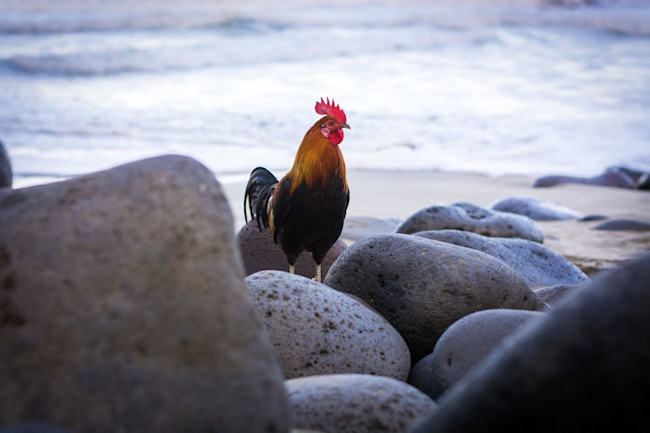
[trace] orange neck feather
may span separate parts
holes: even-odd
[[[310,188],[317,184],[324,185],[330,176],[337,175],[343,179],[346,191],[348,190],[345,164],[342,153],[338,145],[334,145],[319,131],[327,116],[316,122],[306,133],[296,154],[293,166],[286,177],[292,178],[291,194],[299,185],[303,184]]]

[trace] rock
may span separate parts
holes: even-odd
[[[404,338],[410,349],[412,362],[416,362],[431,352],[438,338],[447,327],[460,318],[475,311],[492,308],[541,309],[545,306],[527,286],[525,282],[514,270],[498,260],[484,253],[450,244],[402,234],[375,235],[352,245],[343,253],[332,267],[324,283],[332,288],[359,296],[386,318]]]
[[[283,380],[273,349],[246,291],[242,265],[234,241],[232,216],[219,183],[207,168],[189,157],[165,156],[141,161],[62,182],[21,189],[0,191],[0,357],[0,424],[38,421],[67,428],[75,432],[205,432],[218,430],[232,432],[288,431],[288,406]]]
[[[243,260],[246,276],[264,270],[272,270],[289,271],[289,265],[286,256],[279,246],[275,244],[268,228],[264,228],[261,233],[255,220],[251,220],[237,233],[237,243]],[[298,259],[295,270],[296,274],[310,278],[315,277],[315,263],[310,252],[302,252]],[[340,238],[332,247],[323,259],[322,266],[322,278],[324,278],[332,264],[347,246]]]
[[[650,431],[650,375],[647,370],[650,363],[650,290],[650,253],[646,254],[613,270],[601,273],[581,291],[561,302],[542,319],[531,323],[509,338],[438,401],[438,408],[429,413],[410,433],[459,431],[484,432],[507,431],[547,432],[600,431],[622,431],[643,432]]]
[[[408,383],[415,387],[434,400],[442,393],[437,382],[433,380],[432,364],[433,360],[433,353],[431,353],[424,357],[413,366],[408,379]]]
[[[559,300],[576,291],[579,290],[580,286],[575,284],[558,284],[560,285],[555,285],[541,288],[534,291],[538,298],[547,304],[551,305],[555,305]]]
[[[646,190],[650,188],[650,172],[646,172],[629,168],[622,166],[612,167],[611,170],[617,170],[621,171],[629,176],[632,180],[636,189]]]
[[[391,378],[370,375],[345,374],[303,377],[286,381],[293,428],[312,429],[328,433],[403,433],[415,419],[427,413],[435,407],[435,403],[428,397],[410,385]]]
[[[345,373],[365,373],[391,377],[406,381],[410,368],[410,355],[407,345],[395,329],[380,315],[348,296],[329,287],[306,278],[279,271],[261,271],[246,278],[248,288],[272,342],[276,349],[284,375],[286,379],[314,375]]]
[[[420,210],[408,218],[397,228],[395,232],[409,234],[424,231],[450,229],[468,231],[487,236],[499,237],[520,238],[531,240],[539,243],[543,242],[544,235],[539,225],[529,218],[509,213],[488,210],[466,203],[459,203],[449,206],[434,206]]]
[[[603,220],[608,218],[607,216],[600,214],[589,214],[579,219],[580,222],[589,222]]]
[[[650,231],[650,222],[633,219],[610,219],[592,228],[595,230],[622,231]]]
[[[546,313],[529,311],[501,309],[479,311],[463,317],[453,324],[443,333],[432,352],[431,367],[432,380],[441,394],[432,396],[435,400],[463,377],[488,355],[507,337],[511,335],[530,322],[544,317]]]
[[[603,174],[591,178],[559,175],[546,176],[538,179],[534,182],[533,187],[548,187],[568,183],[615,187],[630,189],[635,188],[635,183],[629,174],[619,168],[611,168],[606,170]]]
[[[493,210],[521,215],[528,217],[536,221],[553,221],[575,219],[579,219],[584,216],[576,211],[571,209],[551,202],[529,197],[521,197],[515,196],[499,200],[490,207]]]
[[[11,188],[13,183],[13,173],[10,158],[1,140],[0,142],[0,188]]]
[[[588,276],[576,266],[564,257],[541,244],[523,239],[501,238],[492,238],[479,235],[474,233],[455,230],[443,230],[439,231],[427,231],[414,234],[429,239],[437,240],[477,250],[497,258],[511,267],[523,277],[529,287],[536,287],[563,284],[573,284],[588,280]]]
[[[390,233],[394,232],[396,227],[400,224],[400,220],[396,218],[381,218],[366,216],[347,216],[344,223],[343,231],[341,237],[346,240],[355,241],[379,234]]]
[[[639,178],[636,182],[635,184],[637,189],[642,190],[650,190],[650,172],[646,172],[641,176]]]

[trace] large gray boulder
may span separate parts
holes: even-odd
[[[563,284],[576,284],[589,279],[587,275],[571,262],[561,255],[539,243],[523,239],[488,237],[469,232],[456,230],[439,230],[415,233],[415,235],[435,240],[446,242],[480,251],[499,259],[510,266],[522,276],[530,287],[539,287]]]
[[[582,214],[574,210],[552,202],[530,197],[513,196],[499,200],[490,206],[491,209],[496,211],[512,213],[525,216],[537,221],[553,221],[575,219],[579,219],[584,218]]]
[[[402,433],[419,417],[423,416],[435,407],[433,400],[415,388],[403,382],[386,377],[356,374],[342,374],[304,377],[285,381],[289,397],[292,428],[316,430],[326,433]]]
[[[372,374],[391,377],[401,380],[406,380],[411,365],[409,349],[401,336],[383,317],[350,296],[307,278],[279,271],[261,271],[245,278],[249,291],[272,342],[276,349],[285,378],[327,374],[354,373]]]
[[[269,229],[264,227],[261,232],[256,220],[250,220],[238,233],[236,237],[238,246],[243,260],[246,275],[250,275],[263,270],[289,271],[289,265],[286,255],[274,241]],[[303,251],[299,256],[295,266],[295,274],[310,278],[315,277],[316,266],[311,253]],[[332,264],[345,249],[347,245],[339,238],[324,257],[322,264],[322,278],[324,278]]]
[[[249,299],[232,230],[232,217],[220,185],[207,168],[188,157],[168,156],[149,159],[66,181],[24,189],[0,191],[0,414],[0,425],[25,422],[43,422],[76,432],[263,432],[288,430],[288,406],[283,380],[272,346]]]
[[[527,286],[525,282],[514,270],[492,256],[473,250],[446,243],[403,234],[388,234],[375,236],[355,243],[346,250],[332,267],[324,283],[338,290],[358,296],[385,317],[403,336],[411,351],[411,358],[414,363],[432,351],[435,343],[444,330],[461,317],[476,311],[493,308],[506,308],[532,310],[542,309],[544,305]]]
[[[478,432],[511,431],[542,432],[607,431],[650,432],[650,368],[650,289],[650,253],[646,254],[613,270],[602,273],[580,291],[560,302],[545,318],[529,325],[508,339],[438,401],[439,407],[428,415],[411,433],[465,431]]]
[[[0,143],[0,188],[8,188],[12,187],[13,181],[13,173],[10,158],[1,140]]]
[[[528,239],[542,244],[544,236],[540,226],[533,220],[525,216],[485,209],[468,203],[457,203],[449,206],[433,206],[420,210],[406,219],[395,231],[399,233],[410,234],[423,231],[452,229],[473,232],[486,236]]]

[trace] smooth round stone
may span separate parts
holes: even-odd
[[[411,363],[409,349],[401,336],[384,318],[352,297],[306,278],[278,271],[262,271],[245,278],[249,291],[278,355],[285,378],[338,373],[365,373],[391,377],[401,380],[407,379]]]
[[[564,206],[559,205],[551,202],[535,198],[514,196],[502,199],[491,205],[490,208],[497,211],[506,212],[525,216],[537,221],[553,221],[575,219],[579,219],[583,217],[581,213]]]
[[[629,189],[633,189],[636,187],[634,179],[626,171],[619,168],[612,168],[599,175],[592,177],[582,177],[563,175],[557,175],[545,176],[536,180],[532,187],[548,187],[567,183],[600,186],[616,187]]]
[[[462,318],[450,326],[439,339],[432,353],[431,366],[432,380],[436,383],[436,387],[441,394],[450,388],[470,371],[489,354],[498,347],[505,338],[515,333],[530,322],[544,317],[546,313],[540,312],[502,309],[494,309],[476,312]],[[433,396],[436,400],[439,396]]]
[[[458,203],[448,206],[432,206],[421,210],[410,216],[396,229],[397,233],[410,234],[423,231],[452,229],[472,232],[486,236],[497,237],[518,238],[527,239],[539,243],[543,242],[544,235],[539,225],[531,219],[521,215],[484,209],[468,203]]]
[[[289,380],[285,382],[288,393],[292,427],[297,428],[318,430],[324,433],[403,433],[419,417],[423,416],[435,407],[433,400],[415,388],[401,381],[380,376],[351,374],[335,375],[313,376]]]
[[[650,221],[645,221],[633,219],[612,219],[599,224],[593,228],[594,230],[613,231],[650,231]]]

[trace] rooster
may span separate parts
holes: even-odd
[[[279,182],[273,174],[263,167],[256,168],[252,171],[246,188],[244,200],[244,215],[247,223],[246,202],[252,217],[256,219],[260,231],[264,228],[269,227],[275,243],[278,244],[287,257],[290,272],[295,274],[295,264],[300,254],[304,251],[310,252],[316,265],[315,281],[321,282],[321,264],[325,255],[340,236],[349,200],[349,189],[347,184],[345,163],[339,145],[343,141],[344,135],[343,129],[350,129],[344,111],[332,101],[322,99],[316,103],[315,109],[317,114],[324,115],[306,133],[296,154],[292,168]]]

